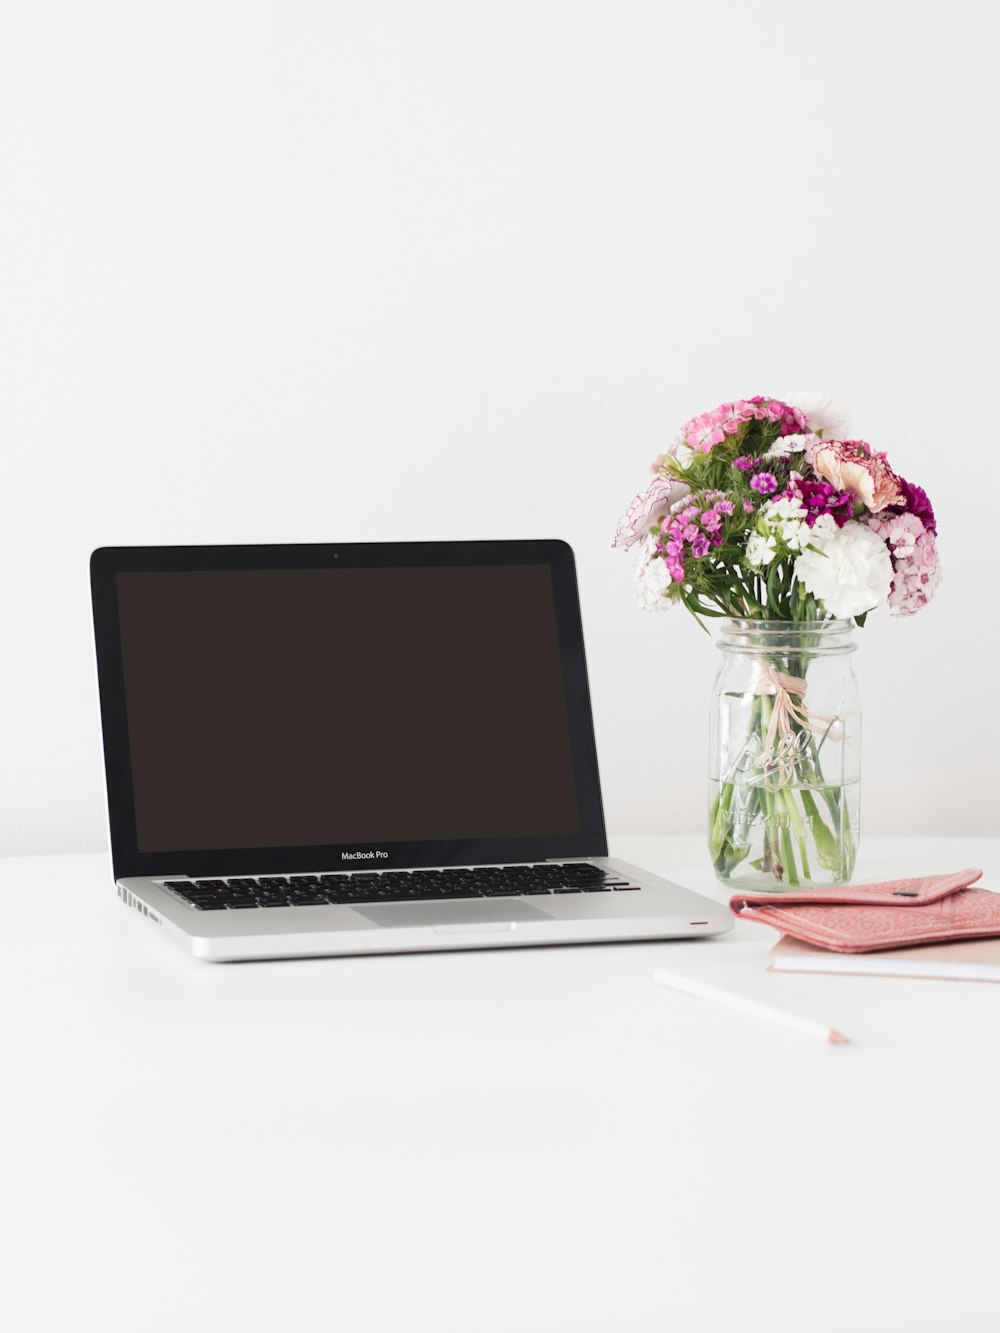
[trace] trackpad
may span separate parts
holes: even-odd
[[[474,930],[478,925],[489,926],[493,923],[552,919],[550,915],[519,899],[488,899],[477,901],[433,901],[355,906],[352,909],[379,926],[389,928],[458,926],[466,924]]]

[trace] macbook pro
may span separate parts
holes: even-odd
[[[721,933],[732,924],[725,907],[608,856],[573,554],[560,540],[340,545],[105,548],[93,553],[91,575],[113,868],[119,897],[151,926],[203,959],[216,961],[665,938]]]

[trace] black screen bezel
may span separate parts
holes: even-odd
[[[573,835],[500,839],[468,839],[378,844],[389,855],[376,861],[379,868],[487,864],[608,855],[573,550],[561,540],[459,542],[100,548],[91,554],[90,569],[112,856],[115,876],[228,875],[371,868],[370,861],[341,860],[341,852],[371,851],[371,843],[144,853],[138,851],[118,612],[116,574],[137,572],[311,569],[354,567],[411,567],[544,564],[550,566],[579,814],[579,832]]]

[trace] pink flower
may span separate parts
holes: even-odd
[[[776,399],[769,399],[759,395],[750,399],[726,402],[715,409],[694,418],[683,426],[673,451],[683,445],[695,451],[708,452],[727,437],[737,435],[745,423],[754,419],[779,423],[782,434],[807,430],[805,417],[799,409]]]
[[[815,452],[812,465],[817,474],[830,482],[837,491],[847,491],[859,500],[873,513],[877,513],[889,506],[903,504],[904,498],[899,479],[887,464],[884,454],[873,454],[864,441],[825,442]]]
[[[872,520],[870,524],[887,542],[895,560],[904,560],[913,556],[917,548],[917,542],[926,530],[923,522],[914,515],[907,513],[889,516],[883,520]]]
[[[892,514],[884,519],[868,519],[868,526],[887,542],[893,564],[893,582],[888,601],[892,614],[902,616],[914,614],[928,604],[941,581],[942,577],[934,533],[914,513]]]
[[[702,526],[706,532],[714,533],[718,531],[721,526],[722,522],[720,515],[715,508],[709,508],[704,511],[700,520]]]
[[[653,529],[659,527],[670,508],[671,504],[689,494],[689,487],[672,479],[655,476],[646,490],[634,498],[619,525],[613,543],[613,547],[629,548]]]
[[[703,534],[698,534],[691,543],[692,556],[699,559],[702,558],[707,554],[709,547],[708,538]]]

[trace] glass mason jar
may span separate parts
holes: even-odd
[[[859,797],[861,716],[852,659],[854,622],[719,620],[722,660],[715,680],[711,724],[709,847],[718,878],[727,884],[753,891],[791,891],[844,883],[852,877],[859,841]]]

